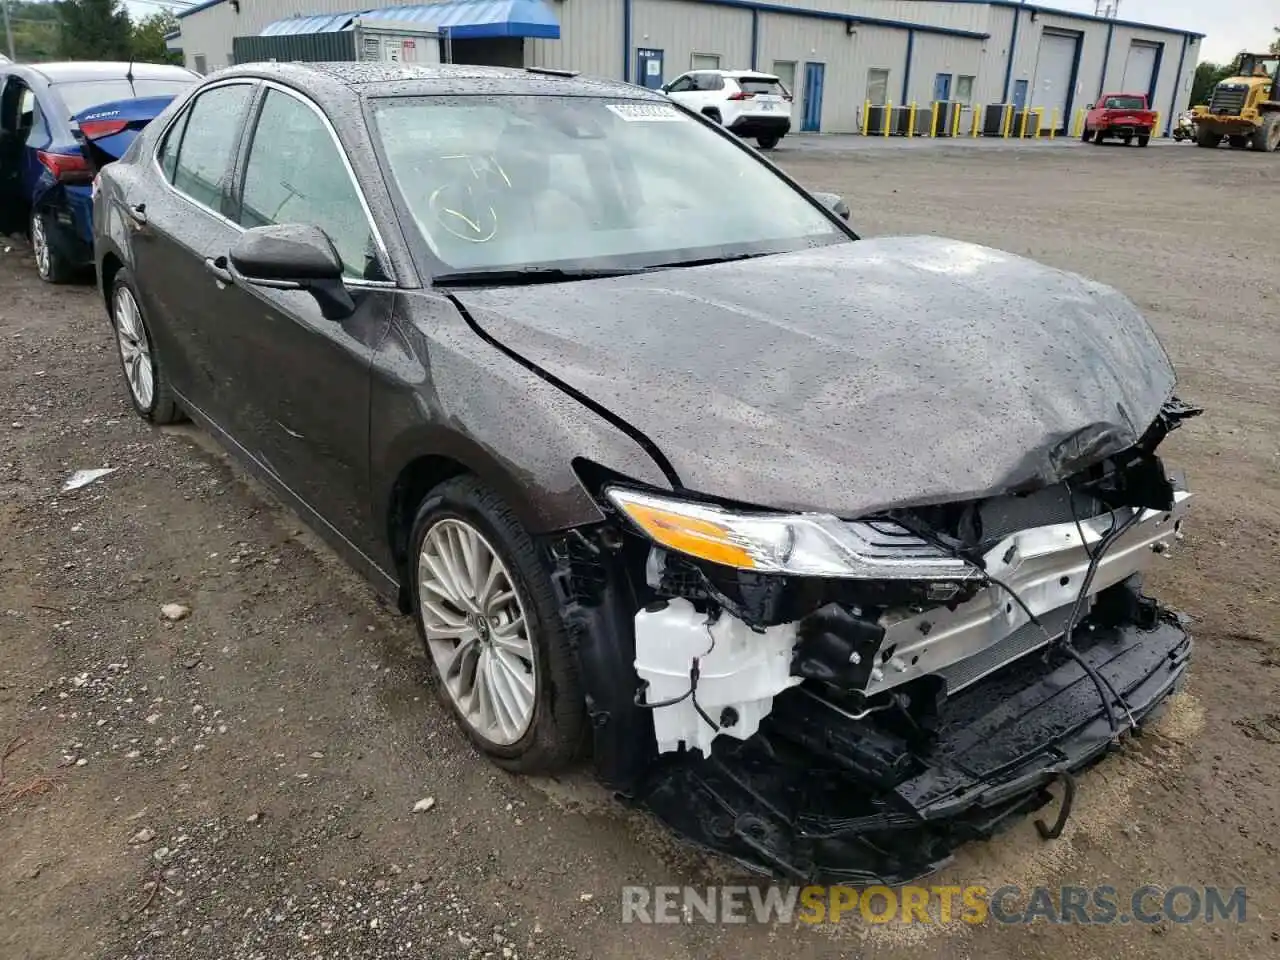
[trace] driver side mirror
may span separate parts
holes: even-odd
[[[665,83],[658,89],[665,94],[669,93],[671,88],[671,84]]]
[[[833,193],[815,192],[811,194],[814,199],[829,211],[847,222],[851,219],[851,210],[841,196]]]
[[[354,303],[344,285],[342,261],[330,238],[317,226],[296,224],[276,224],[252,228],[246,231],[233,246],[228,258],[230,270],[236,282],[273,289],[306,290],[316,299],[326,320],[341,320],[355,311]]]

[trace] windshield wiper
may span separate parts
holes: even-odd
[[[597,279],[632,275],[645,272],[645,268],[557,268],[530,267],[526,268],[491,269],[446,273],[435,276],[432,282],[434,286],[509,286]]]

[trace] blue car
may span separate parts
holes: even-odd
[[[99,168],[121,156],[140,130],[201,77],[181,67],[141,63],[81,62],[22,64],[0,62],[0,232],[28,232],[41,278],[52,283],[67,282],[93,264],[92,181]]]

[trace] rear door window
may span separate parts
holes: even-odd
[[[316,109],[291,95],[272,88],[267,94],[249,147],[238,221],[247,228],[273,224],[291,223],[318,226],[327,234],[339,252],[346,276],[359,279],[386,280],[378,262],[372,228],[337,141]]]
[[[185,126],[176,160],[173,166],[173,184],[176,189],[214,212],[222,212],[232,160],[236,152],[246,111],[253,89],[248,83],[215,87],[197,96],[186,113]]]

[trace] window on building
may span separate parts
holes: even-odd
[[[956,77],[955,88],[952,99],[967,104],[972,103],[974,81],[975,77],[961,75]]]
[[[796,87],[796,69],[797,65],[795,61],[780,61],[774,60],[772,67],[772,73],[779,78],[788,94],[792,94]]]
[[[323,230],[340,254],[347,277],[379,279],[373,234],[358,193],[337,144],[319,115],[311,107],[294,97],[273,89],[268,92],[253,136],[245,170],[242,202],[238,222],[248,228],[272,224],[292,223],[314,225]]]
[[[695,70],[718,70],[720,67],[720,56],[715,54],[709,54],[695,53],[691,55],[690,69]]]
[[[194,70],[201,75],[207,74],[207,57],[203,54],[198,54],[193,57]]]
[[[867,75],[867,99],[873,105],[880,106],[885,104],[887,100],[890,75],[890,70],[883,68],[870,68]]]
[[[194,100],[188,114],[187,129],[182,138],[173,178],[174,187],[211,210],[221,213],[227,176],[241,131],[243,116],[252,92],[248,83],[215,87],[201,94]]]

